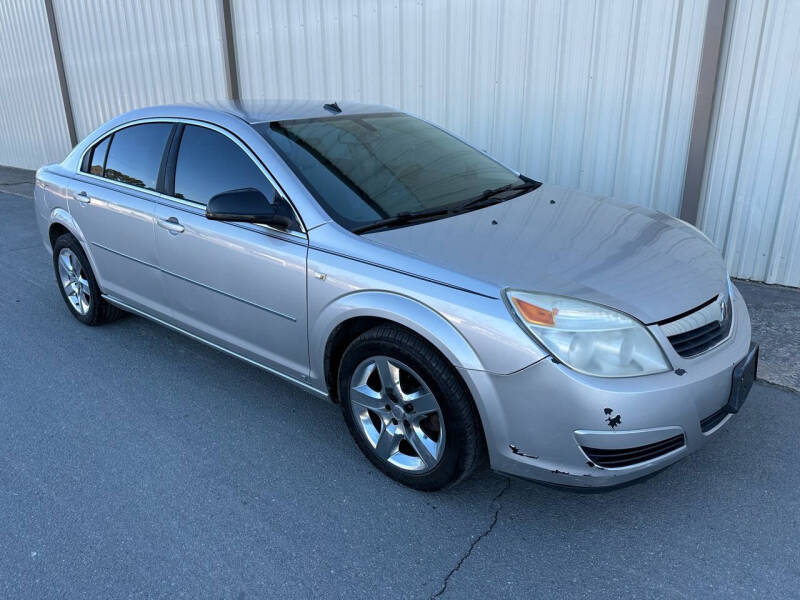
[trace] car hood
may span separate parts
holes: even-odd
[[[606,305],[625,312],[648,324],[669,318],[691,309],[727,290],[727,274],[719,251],[693,228],[670,216],[638,206],[620,204],[605,198],[551,185],[543,185],[535,191],[496,205],[439,220],[361,236],[366,240],[407,257],[418,267],[417,259],[434,267],[437,278],[448,284],[470,289],[487,284],[494,287],[498,295],[505,288],[544,292],[573,297]]]

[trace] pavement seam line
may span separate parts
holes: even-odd
[[[11,248],[0,250],[0,255],[12,254],[12,253],[25,250],[37,248],[41,247],[43,245],[40,243],[36,243],[30,246],[26,246]]]
[[[23,198],[29,200],[33,200],[34,196],[21,193],[2,189],[1,191],[0,189],[0,194],[8,195]]]
[[[484,531],[473,540],[467,550],[445,577],[441,587],[438,592],[431,596],[431,600],[441,597],[446,591],[449,581],[454,574],[459,571],[466,560],[468,559],[479,542],[491,533],[497,523],[502,506],[499,501],[511,485],[511,479],[506,477],[506,485],[493,497],[490,506],[498,502],[498,506],[494,512],[490,525]]]

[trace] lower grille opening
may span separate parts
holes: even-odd
[[[616,468],[634,465],[659,457],[685,446],[685,438],[682,433],[673,437],[654,443],[638,447],[615,449],[601,449],[581,446],[582,450],[592,462],[599,466],[610,468]]]
[[[711,430],[719,424],[725,418],[728,413],[724,407],[706,417],[700,421],[701,429],[703,433],[707,432]]]

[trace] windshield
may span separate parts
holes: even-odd
[[[339,115],[330,117],[260,123],[254,126],[283,157],[333,219],[350,230],[363,229],[365,225],[415,213],[434,211],[458,205],[487,191],[507,186],[515,186],[526,180],[453,136],[419,119],[400,113],[380,113],[361,115]]]

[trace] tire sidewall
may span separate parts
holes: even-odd
[[[345,350],[339,368],[337,380],[338,392],[345,420],[352,435],[364,454],[382,471],[402,483],[421,490],[433,490],[440,489],[457,480],[459,472],[459,459],[464,441],[463,431],[465,426],[454,407],[453,402],[465,402],[463,390],[452,389],[436,375],[434,368],[452,368],[444,363],[433,368],[415,354],[393,340],[380,338],[362,340],[358,338]],[[433,470],[418,474],[400,469],[378,457],[356,422],[351,409],[350,395],[351,381],[356,367],[365,360],[375,356],[385,356],[399,360],[417,373],[435,396],[441,411],[445,429],[445,446],[442,458]],[[443,362],[437,355],[436,360]]]

